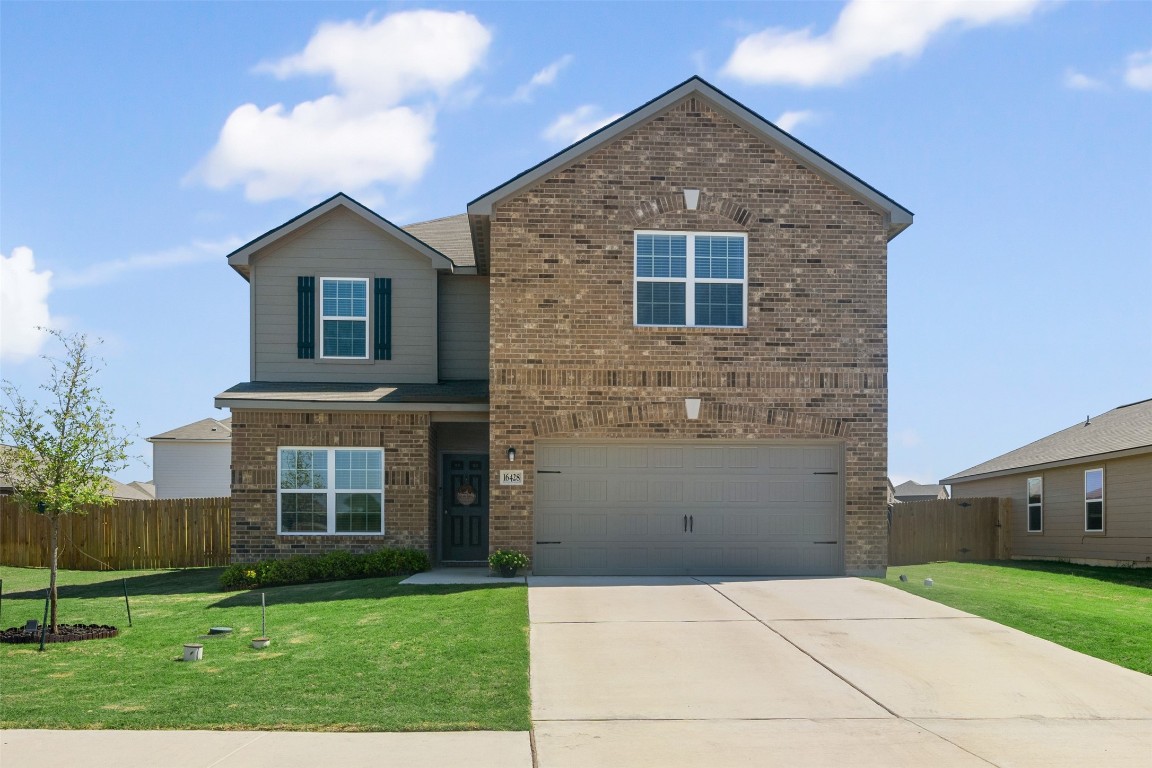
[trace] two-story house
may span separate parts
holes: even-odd
[[[692,78],[468,204],[467,214],[400,228],[340,194],[234,252],[228,262],[251,283],[251,379],[217,396],[216,405],[232,409],[233,560],[241,561],[334,549],[365,550],[394,544],[424,548],[440,563],[481,563],[495,547],[530,552],[536,574],[877,574],[886,564],[887,355],[886,243],[913,222],[910,211],[698,78]]]

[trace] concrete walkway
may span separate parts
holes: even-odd
[[[1152,754],[1152,678],[876,583],[853,579],[595,579],[530,577],[533,708],[538,764],[541,768],[772,766],[1024,766],[1142,766]]]

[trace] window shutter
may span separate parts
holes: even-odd
[[[298,276],[298,359],[310,359],[315,357],[315,278],[311,276]]]
[[[375,278],[374,355],[374,359],[381,360],[392,360],[392,282],[391,278]]]

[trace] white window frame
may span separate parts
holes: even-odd
[[[636,328],[696,328],[743,329],[748,327],[748,293],[747,289],[749,270],[748,235],[741,232],[698,232],[659,230],[635,230],[633,240],[633,323]],[[637,273],[637,238],[645,235],[683,236],[687,238],[686,277],[640,277]],[[744,263],[742,279],[720,278],[695,278],[695,239],[697,237],[738,237],[744,241]],[[638,288],[639,282],[652,283],[672,283],[685,285],[685,325],[650,324],[639,322]],[[695,288],[697,283],[712,284],[741,284],[742,325],[698,325],[695,321]]]
[[[372,352],[372,294],[372,282],[368,277],[319,277],[320,284],[318,292],[319,308],[319,326],[316,338],[320,358],[332,360],[367,360],[371,358]],[[364,318],[324,314],[324,283],[331,282],[356,282],[363,283],[365,287],[365,314]],[[340,321],[363,322],[365,331],[365,354],[360,356],[350,355],[325,355],[324,350],[324,333],[326,321]]]
[[[1043,532],[1044,528],[1043,521],[1044,514],[1043,509],[1043,477],[1041,476],[1027,478],[1026,483],[1026,530],[1030,533],[1038,533]],[[1039,484],[1039,502],[1033,503],[1032,500],[1031,485],[1034,480]],[[1036,528],[1032,527],[1032,507],[1036,507],[1039,513],[1040,526]]]
[[[276,455],[276,510],[277,534],[287,536],[384,536],[387,530],[385,507],[385,458],[383,449],[336,446],[279,446]],[[336,531],[336,497],[338,493],[379,493],[380,500],[381,527],[379,531]],[[285,451],[322,451],[326,453],[327,488],[322,489],[316,488],[286,489],[281,487],[283,467],[282,456]],[[380,488],[360,489],[336,488],[336,462],[335,457],[337,451],[368,452],[380,454],[381,482]],[[327,531],[284,531],[282,523],[282,498],[285,493],[292,494],[324,494],[326,499]]]
[[[1103,533],[1105,530],[1105,504],[1106,492],[1105,485],[1106,483],[1104,467],[1096,467],[1084,471],[1084,531],[1087,533]],[[1088,500],[1088,475],[1095,472],[1100,472],[1100,491],[1101,495],[1099,500]],[[1100,528],[1088,528],[1088,503],[1100,503]]]

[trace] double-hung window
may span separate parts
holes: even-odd
[[[1043,484],[1042,477],[1027,478],[1027,532],[1043,532]]]
[[[1104,532],[1104,468],[1085,470],[1084,476],[1085,532]]]
[[[635,271],[634,322],[638,325],[701,327],[744,327],[746,323],[747,291],[747,238],[745,234],[642,231],[635,233]]]
[[[367,359],[368,355],[368,280],[361,278],[321,278],[321,291],[322,357]]]
[[[280,448],[278,467],[278,503],[279,533],[287,534],[384,534],[383,499],[383,453],[382,449]]]

